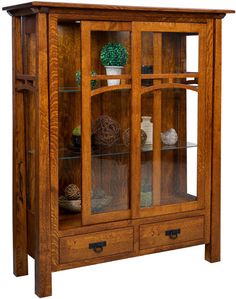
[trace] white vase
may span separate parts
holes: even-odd
[[[149,145],[153,144],[153,123],[151,121],[151,117],[149,116],[142,116],[141,129],[144,130],[147,136],[147,139],[145,144],[151,144]]]
[[[106,71],[106,75],[121,75],[123,67],[124,66],[105,66]],[[107,81],[108,86],[120,85],[120,79],[112,79],[111,81],[110,79],[108,80]]]

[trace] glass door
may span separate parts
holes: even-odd
[[[82,220],[84,224],[103,222],[125,219],[129,219],[131,212],[131,200],[130,196],[131,192],[131,148],[130,144],[131,128],[131,101],[132,97],[131,86],[131,61],[132,57],[131,48],[131,23],[109,22],[93,22],[81,21],[82,60],[81,71],[82,113],[82,145],[81,149],[82,157]]]
[[[76,226],[186,211],[203,208],[205,191],[205,130],[207,123],[205,112],[205,72],[206,28],[205,24],[182,24],[150,22],[113,22],[81,21],[65,15],[60,21],[55,18],[56,38],[51,40],[52,64],[57,71],[57,84],[50,88],[58,90],[53,95],[51,119],[51,141],[53,145],[53,156],[58,157],[53,163],[54,190],[59,190],[53,193],[55,209],[59,211],[59,228],[62,230]],[[58,126],[58,135],[54,134],[54,123]]]
[[[133,69],[134,91],[137,104],[137,112],[138,116],[135,125],[137,129],[137,140],[134,151],[139,153],[136,169],[138,182],[136,184],[137,191],[134,204],[134,218],[193,210],[204,208],[205,174],[205,162],[204,158],[205,140],[205,97],[204,74],[206,38],[206,27],[202,24],[148,23],[134,22],[133,27],[133,48],[141,50],[133,53],[135,61],[135,65]]]

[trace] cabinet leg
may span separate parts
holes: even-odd
[[[44,267],[43,265],[44,265],[43,261],[37,262],[36,260],[35,265],[35,293],[39,298],[50,296],[52,295],[52,287],[51,272],[48,271],[48,265]]]
[[[14,150],[20,148],[15,146],[14,148],[13,179],[13,272],[15,276],[23,276],[28,274],[28,265],[27,232],[27,224],[26,209],[25,186],[25,180],[24,163],[22,162],[24,159],[20,160],[20,155],[23,151],[18,150]]]
[[[219,193],[217,193],[213,192],[212,201],[214,201],[214,203],[211,208],[211,220],[210,239],[210,243],[205,245],[205,259],[211,263],[220,261],[220,210],[220,189],[219,191],[218,189]]]
[[[15,216],[13,226],[13,271],[14,275],[18,277],[21,276],[28,275],[28,264],[27,243],[27,238],[26,231],[24,230],[20,231],[20,227],[26,229],[26,225],[24,223],[20,222],[18,216]]]
[[[36,107],[36,126],[37,130],[36,135],[36,152],[38,153],[36,161],[36,193],[37,195],[35,201],[35,243],[35,292],[38,297],[44,297],[51,296],[52,292],[51,279],[51,266],[52,262],[51,253],[51,223],[50,182],[49,159],[49,112],[48,83],[48,49],[47,38],[48,32],[47,13],[38,13],[36,19],[37,44],[38,46],[37,62],[38,70],[38,85]]]
[[[215,262],[219,262],[220,260],[220,241],[216,240],[216,241],[206,245],[205,248],[205,259],[209,262],[213,263]]]

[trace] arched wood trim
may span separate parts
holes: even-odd
[[[106,86],[93,90],[91,93],[91,96],[93,96],[103,93],[110,91],[117,90],[127,89],[131,89],[131,84],[120,84],[122,85]]]
[[[163,83],[165,84],[152,85],[154,86],[146,87],[142,88],[141,93],[142,94],[148,93],[156,90],[161,89],[174,88],[187,89],[198,92],[198,88],[197,86],[193,86],[179,83]]]

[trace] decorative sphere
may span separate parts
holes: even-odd
[[[106,115],[101,115],[103,116],[98,117],[95,122],[93,126],[94,143],[97,145],[102,145],[108,147],[110,147],[119,141],[120,137],[120,126],[118,122],[114,120],[110,117]]]
[[[82,197],[81,196],[80,190],[78,186],[74,184],[72,184],[68,185],[65,189],[64,192],[66,199],[71,200],[78,200]]]
[[[123,144],[128,147],[130,146],[130,128],[129,128],[124,131],[122,136]],[[141,147],[145,145],[147,139],[147,135],[145,131],[141,129]]]

